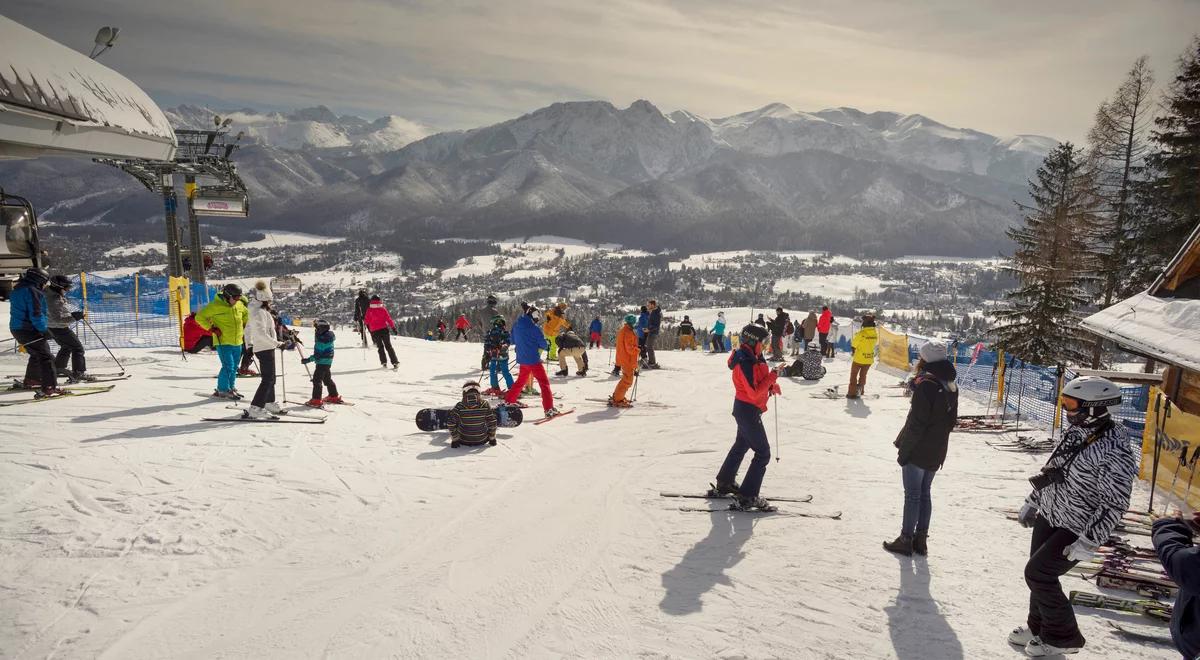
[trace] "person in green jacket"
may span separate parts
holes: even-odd
[[[213,333],[214,347],[219,357],[221,365],[216,389],[212,396],[238,400],[243,397],[235,390],[238,364],[242,354],[244,329],[248,318],[247,310],[242,301],[242,292],[239,286],[231,283],[226,285],[213,301],[206,305],[195,317],[197,324]]]
[[[878,335],[874,315],[867,314],[862,317],[862,327],[853,337],[851,341],[852,355],[852,363],[850,373],[850,380],[846,397],[851,399],[858,398],[865,392],[865,385],[867,373],[874,362]]]

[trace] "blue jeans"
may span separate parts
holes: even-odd
[[[931,492],[931,485],[937,471],[926,470],[912,463],[902,465],[902,478],[904,490],[903,520],[902,524],[901,535],[908,536],[927,533],[930,523],[932,511]]]
[[[234,389],[237,376],[237,369],[242,356],[243,348],[241,344],[235,345],[217,345],[216,349],[221,364],[221,368],[218,377],[217,390],[225,392]]]
[[[721,483],[730,483],[734,481],[746,451],[753,449],[754,454],[743,481],[740,486],[740,494],[749,497],[757,497],[771,456],[769,442],[761,418],[761,411],[749,404],[739,402],[735,403],[733,414],[737,423],[737,433],[735,441],[717,475],[717,481]]]
[[[506,389],[510,389],[513,384],[513,378],[510,371],[507,357],[500,359],[492,359],[490,362],[490,384],[492,388],[498,389],[498,373],[504,376],[506,383]]]

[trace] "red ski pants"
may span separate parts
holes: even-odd
[[[506,403],[514,404],[531,377],[537,381],[541,395],[543,410],[549,410],[553,405],[553,399],[548,378],[543,364],[539,362],[532,365],[520,364],[518,377],[516,383],[510,387],[506,396]]]

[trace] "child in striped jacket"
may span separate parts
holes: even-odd
[[[475,446],[485,444],[496,445],[496,416],[490,405],[481,398],[478,382],[468,381],[462,387],[462,399],[450,412],[447,422],[447,427],[451,435],[451,447],[456,448],[462,445]]]

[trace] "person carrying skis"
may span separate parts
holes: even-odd
[[[878,338],[874,315],[867,314],[862,317],[862,327],[854,336],[850,343],[853,354],[850,375],[850,379],[846,398],[853,399],[859,398],[864,394],[867,372],[874,363],[876,346]]]
[[[1180,587],[1173,606],[1170,628],[1172,639],[1178,651],[1186,658],[1193,659],[1200,656],[1200,619],[1197,615],[1198,598],[1200,598],[1200,550],[1194,545],[1194,536],[1200,528],[1200,513],[1195,513],[1186,521],[1181,517],[1157,519],[1152,526],[1153,546],[1166,574]]]
[[[725,340],[726,320],[723,311],[718,311],[717,318],[712,330],[711,340],[713,346],[712,353],[724,353],[726,349]]]
[[[83,345],[70,327],[71,323],[84,319],[84,312],[71,309],[66,299],[66,292],[72,288],[72,281],[64,275],[53,275],[45,289],[48,314],[47,328],[60,349],[54,361],[56,375],[66,377],[68,383],[87,382],[96,380],[86,373],[86,359]],[[72,368],[67,370],[68,360]]]
[[[205,348],[214,349],[213,340],[213,333],[199,325],[196,320],[196,313],[192,312],[185,318],[183,333],[183,348],[185,352],[192,354],[196,354]]]
[[[499,396],[505,394],[499,388],[498,374],[502,374],[506,383],[505,392],[513,386],[513,378],[510,372],[508,350],[511,340],[504,318],[497,314],[492,320],[492,327],[485,337],[485,349],[489,354],[490,388],[484,394]]]
[[[602,335],[603,325],[600,316],[598,315],[594,317],[589,326],[589,341],[588,348],[602,348]]]
[[[832,313],[828,306],[822,306],[820,315],[817,321],[816,328],[818,335],[821,353],[823,356],[827,356],[827,352],[828,336],[830,332],[833,318]]]
[[[332,331],[329,323],[323,319],[317,319],[313,321],[314,333],[314,339],[313,354],[301,360],[303,364],[316,363],[312,376],[313,389],[311,398],[305,405],[311,407],[322,407],[323,403],[340,404],[344,402],[339,394],[331,375],[331,367],[335,351],[334,347],[335,335]],[[322,385],[328,388],[329,396],[322,398]]]
[[[447,418],[447,428],[450,432],[452,449],[462,445],[475,446],[486,444],[494,446],[496,442],[496,414],[488,403],[481,396],[478,382],[469,381],[462,386],[462,400],[451,409]]]
[[[568,305],[564,302],[560,302],[547,311],[543,328],[543,332],[548,345],[547,354],[547,360],[553,361],[558,359],[558,351],[557,338],[564,328],[570,328],[571,324],[565,317],[565,311]]]
[[[638,366],[639,352],[636,333],[634,329],[638,319],[634,314],[627,314],[624,318],[624,323],[618,331],[615,339],[616,349],[615,360],[617,367],[620,371],[621,378],[608,401],[608,406],[626,408],[633,406],[624,396],[633,384]]]
[[[768,321],[767,325],[771,333],[771,343],[772,361],[781,362],[785,360],[782,343],[786,327],[790,317],[780,306],[776,310],[776,316]]]
[[[466,313],[460,313],[455,322],[456,334],[454,341],[467,341],[467,332],[470,327],[470,323],[465,314]]]
[[[737,426],[736,438],[717,474],[715,487],[718,493],[735,496],[733,508],[740,510],[757,509],[767,511],[775,509],[768,501],[759,496],[761,485],[771,456],[769,442],[760,416],[767,410],[768,397],[780,394],[778,371],[770,368],[763,356],[761,344],[768,336],[767,331],[755,323],[743,327],[740,347],[729,355],[727,365],[731,371],[735,394],[733,413]],[[736,476],[747,450],[753,450],[754,454],[742,484],[738,485]]]
[[[242,416],[253,419],[272,419],[283,410],[275,401],[275,366],[276,350],[283,346],[277,331],[277,321],[271,311],[272,294],[264,281],[258,281],[250,293],[249,314],[245,332],[245,340],[258,361],[260,372],[260,381],[250,405]]]
[[[1072,606],[1058,581],[1079,562],[1091,558],[1097,548],[1108,540],[1129,506],[1131,493],[1141,456],[1130,444],[1124,425],[1112,418],[1108,408],[1121,404],[1121,392],[1115,384],[1104,378],[1086,376],[1075,378],[1064,386],[1058,401],[1070,426],[1040,472],[1029,479],[1033,489],[1018,514],[1020,525],[1033,528],[1029,560],[1024,569],[1025,581],[1031,592],[1027,623],[1013,630],[1007,641],[1023,648],[1029,657],[1077,653],[1087,642],[1079,630]]]
[[[553,406],[553,398],[549,381],[540,356],[540,351],[548,349],[549,343],[538,324],[541,315],[535,306],[530,305],[525,313],[517,319],[512,330],[512,340],[516,350],[516,356],[519,366],[519,371],[516,383],[509,389],[505,398],[506,404],[516,404],[521,391],[532,378],[537,381],[540,391],[545,417],[554,417],[561,413]]]
[[[799,324],[799,330],[802,337],[802,345],[801,350],[807,352],[816,337],[819,320],[815,312],[810,311],[806,318]]]
[[[241,303],[242,291],[238,285],[231,283],[224,286],[219,294],[197,314],[196,320],[200,327],[213,333],[215,346],[221,365],[216,388],[212,396],[233,399],[243,398],[236,390],[238,364],[243,352],[244,328],[248,319],[246,307]]]
[[[369,299],[367,289],[360,289],[354,302],[354,321],[356,325],[356,329],[360,336],[362,343],[362,347],[367,347],[367,335],[365,327],[365,316],[369,306]]]
[[[887,551],[907,556],[927,554],[927,538],[932,514],[931,485],[935,475],[945,461],[949,437],[957,421],[958,389],[955,383],[956,373],[943,346],[928,341],[920,347],[911,403],[905,423],[893,444],[897,447],[904,494],[902,525],[899,537],[894,541],[882,544]]]
[[[661,310],[657,304],[656,300],[650,299],[647,305],[649,312],[647,321],[645,345],[647,366],[652,369],[658,369],[662,367],[656,361],[655,346],[661,328],[662,314]]]
[[[679,340],[680,350],[696,350],[695,331],[694,326],[688,315],[685,315],[677,329],[677,333]]]
[[[481,359],[481,370],[488,369],[491,357],[487,348],[487,336],[493,327],[493,319],[500,315],[497,309],[498,300],[495,295],[489,294],[486,299],[486,307],[481,310],[477,315],[476,324],[479,328],[481,339],[484,345],[483,353]]]
[[[585,376],[588,368],[588,358],[585,347],[585,342],[569,327],[565,327],[555,340],[558,347],[558,361],[560,369],[555,376],[568,376],[567,357],[573,358],[576,365],[576,375],[581,377]]]
[[[67,392],[58,388],[54,366],[54,360],[48,343],[52,336],[48,326],[47,306],[43,288],[49,281],[49,274],[41,268],[30,268],[22,275],[9,295],[10,309],[9,329],[16,343],[25,349],[29,357],[26,372],[26,386],[34,386],[30,379],[36,374],[38,391],[34,398],[42,398],[66,394]]]
[[[377,349],[379,359],[382,367],[387,367],[389,358],[393,369],[398,369],[398,360],[390,338],[392,334],[398,334],[395,324],[379,295],[372,295],[363,320]]]

